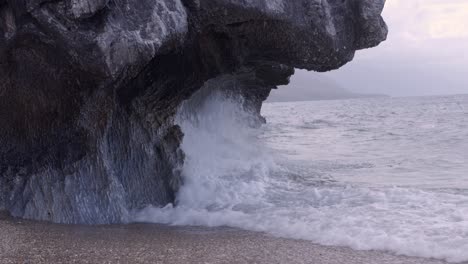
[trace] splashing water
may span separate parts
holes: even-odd
[[[361,250],[385,250],[404,255],[443,259],[454,262],[468,261],[468,188],[464,188],[468,175],[468,158],[463,150],[467,145],[466,130],[462,126],[468,123],[468,98],[454,99],[441,98],[404,100],[376,99],[346,101],[269,104],[265,110],[269,124],[260,129],[253,129],[249,124],[250,114],[242,109],[242,100],[217,94],[198,103],[196,112],[188,103],[182,107],[177,120],[185,134],[182,148],[187,156],[183,170],[184,183],[177,196],[177,206],[170,205],[164,208],[149,207],[136,214],[135,221],[179,225],[228,226],[263,232],[282,237],[310,240],[319,244],[345,246]],[[434,126],[433,118],[450,117],[451,122],[439,121],[441,127]],[[432,165],[430,174],[425,173],[424,166]],[[414,148],[418,145],[434,148],[430,150]],[[436,129],[441,129],[440,133],[433,135]],[[438,186],[443,178],[444,185]]]

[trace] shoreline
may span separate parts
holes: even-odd
[[[316,245],[309,241],[278,238],[265,234],[230,228],[177,227],[154,224],[109,225],[103,226],[65,225],[12,218],[5,213],[0,212],[0,263],[186,263],[281,263],[348,264],[367,263],[390,264],[441,264],[446,262],[437,260],[399,256],[384,252],[374,251],[358,251],[342,247]]]

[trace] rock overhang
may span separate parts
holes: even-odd
[[[387,28],[381,16],[385,0],[113,0],[0,0],[0,206],[12,212],[15,216],[67,223],[111,223],[127,221],[129,211],[151,204],[163,206],[173,201],[181,180],[180,169],[185,157],[179,148],[183,135],[173,121],[177,109],[181,103],[206,84],[222,88],[225,83],[236,83],[234,90],[246,98],[247,106],[258,113],[271,89],[287,83],[295,68],[322,71],[335,69],[352,60],[356,50],[375,46],[386,38]]]

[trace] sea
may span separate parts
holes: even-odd
[[[244,101],[217,93],[198,105],[197,111],[181,108],[177,120],[185,135],[181,148],[187,156],[182,169],[183,184],[177,195],[176,203],[160,208],[151,206],[135,214],[133,221],[159,223],[180,226],[232,227],[261,232],[280,237],[306,240],[316,244],[348,247],[358,250],[381,250],[401,255],[440,259],[452,262],[468,261],[468,95],[400,98],[374,98],[328,101],[269,103],[263,105],[262,114],[268,122],[260,127],[252,125],[253,115],[243,108]]]

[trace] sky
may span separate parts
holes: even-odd
[[[378,47],[357,52],[354,60],[338,70],[324,74],[345,88],[354,92],[369,93],[381,93],[393,96],[408,96],[468,93],[468,0],[387,0],[383,15],[389,29],[389,38]]]

